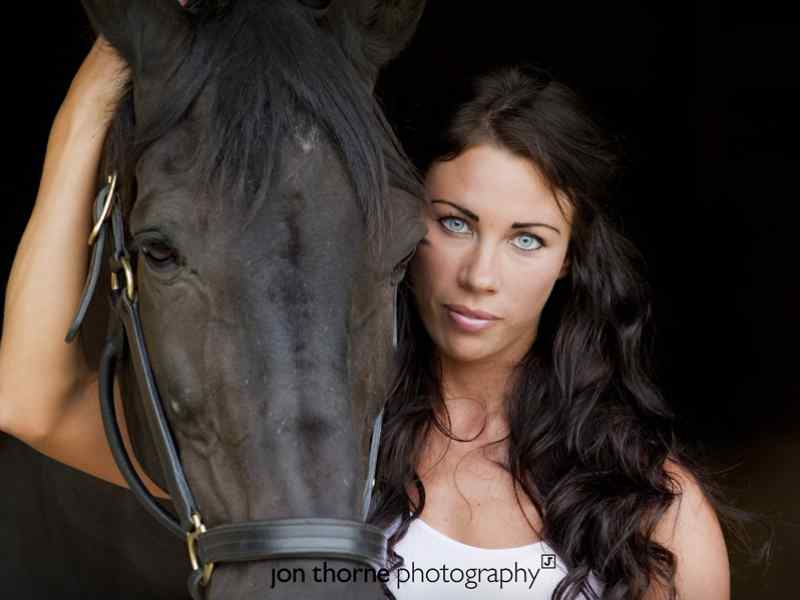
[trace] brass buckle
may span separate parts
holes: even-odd
[[[90,234],[88,242],[89,247],[93,245],[98,235],[103,224],[107,218],[110,212],[117,179],[117,174],[115,173],[107,178],[110,185],[110,188],[106,198],[101,216],[95,224]]]
[[[133,270],[127,257],[123,256],[120,260],[125,273],[126,283],[126,293],[128,298],[132,303],[135,291]],[[119,290],[119,280],[116,272],[111,272],[111,286],[114,291]]]
[[[207,530],[202,522],[200,516],[195,512],[191,517],[194,529],[187,533],[187,542],[189,557],[193,571],[197,571],[201,568],[199,562],[196,550],[196,541],[199,536]],[[214,563],[210,562],[202,566],[202,582],[203,586],[207,586],[214,568]]]

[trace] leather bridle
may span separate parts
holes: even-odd
[[[239,562],[294,558],[337,558],[365,564],[377,570],[385,566],[387,537],[382,529],[361,521],[326,518],[273,519],[220,525],[209,528],[205,526],[184,473],[173,437],[161,403],[143,336],[133,269],[125,241],[125,231],[122,212],[118,202],[114,202],[117,179],[116,173],[99,192],[93,206],[93,228],[88,241],[92,251],[90,265],[77,313],[65,339],[69,343],[77,335],[98,282],[109,221],[112,229],[113,250],[110,257],[112,313],[99,367],[99,393],[104,427],[115,461],[134,495],[144,508],[174,535],[186,540],[192,570],[187,583],[193,600],[201,600],[215,565],[222,562]],[[123,358],[126,347],[130,353],[149,429],[155,445],[167,488],[177,513],[177,518],[164,509],[148,491],[133,466],[117,424],[113,393],[113,382],[117,364]],[[366,519],[371,503],[383,414],[382,409],[375,419],[371,436],[367,479],[364,486],[362,519]],[[396,286],[395,283],[393,346],[397,347]]]

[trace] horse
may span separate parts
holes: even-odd
[[[115,245],[129,257],[121,287],[115,276],[111,293],[128,293],[137,305],[138,333],[167,431],[174,440],[175,455],[202,520],[182,544],[173,540],[122,490],[95,482],[78,490],[89,479],[36,456],[40,486],[20,488],[15,502],[48,515],[50,532],[64,524],[42,574],[56,580],[70,570],[63,555],[84,551],[96,565],[94,569],[69,556],[82,574],[76,595],[87,597],[114,592],[116,597],[176,597],[187,593],[181,579],[190,573],[190,590],[207,598],[321,598],[335,594],[355,599],[380,597],[382,584],[375,577],[341,578],[355,563],[334,553],[322,564],[318,555],[276,554],[257,562],[218,561],[212,574],[197,564],[203,534],[230,524],[299,521],[360,522],[372,427],[391,382],[394,294],[408,262],[425,231],[421,185],[372,95],[378,72],[409,43],[424,8],[424,0],[312,0],[191,0],[184,6],[171,0],[82,0],[91,24],[116,48],[131,67],[131,83],[113,117],[101,163],[98,186],[113,174],[113,187],[97,198],[115,203]],[[134,453],[150,477],[165,489],[175,490],[173,473],[165,471],[160,439],[154,434],[137,353],[128,331],[127,349],[115,367]],[[102,364],[119,323],[113,306],[90,294],[79,338],[93,364]],[[36,534],[35,517],[15,525],[17,550],[28,556],[27,540]],[[26,454],[12,443],[0,453],[23,464]],[[46,488],[50,473],[61,469],[56,495]],[[115,250],[108,246],[100,264],[115,265]],[[106,488],[97,496],[81,496],[91,486]],[[119,274],[105,265],[98,280]]]

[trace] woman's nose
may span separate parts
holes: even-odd
[[[460,284],[471,291],[492,293],[498,290],[500,274],[496,262],[496,251],[490,244],[476,244],[466,257],[460,272]]]

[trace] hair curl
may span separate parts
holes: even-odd
[[[590,591],[587,579],[591,571],[604,583],[603,599],[640,599],[655,579],[661,581],[674,599],[676,562],[672,552],[651,539],[654,527],[680,493],[680,485],[665,469],[666,460],[681,466],[695,478],[722,521],[741,542],[746,536],[740,524],[752,515],[727,504],[711,473],[675,435],[675,417],[653,381],[650,291],[644,282],[642,256],[611,222],[607,208],[619,162],[615,144],[605,137],[576,94],[536,67],[506,67],[479,78],[476,95],[458,110],[435,156],[437,161],[451,160],[473,145],[492,143],[534,163],[553,190],[562,191],[573,208],[573,229],[569,247],[570,274],[557,282],[541,316],[537,338],[512,375],[513,390],[505,400],[509,423],[507,471],[539,510],[544,526],[539,535],[562,557],[570,570],[554,591],[554,600],[570,600]],[[437,415],[446,414],[441,385],[441,369],[431,340],[418,315],[412,291],[413,280],[403,281],[398,294],[399,368],[385,410],[375,502],[369,521],[386,528],[400,516],[400,526],[388,540],[394,568],[403,563],[393,548],[425,506],[425,489],[416,471],[423,440],[432,426],[456,440]],[[411,515],[408,486],[415,486],[420,500]]]

